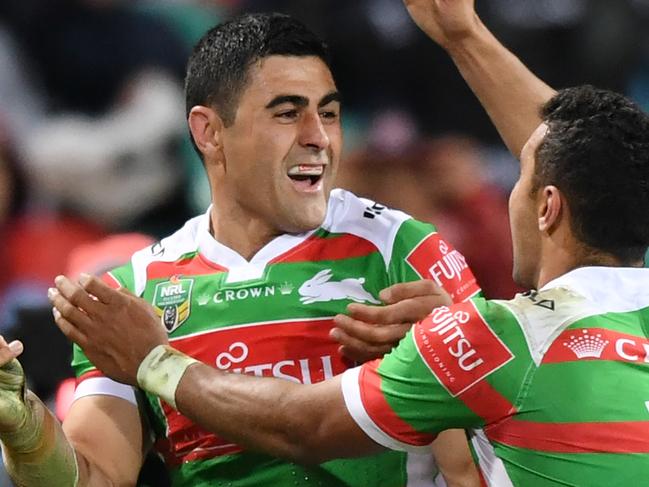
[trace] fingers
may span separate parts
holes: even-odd
[[[117,290],[109,286],[99,278],[85,274],[82,274],[79,280],[85,291],[96,297],[101,302],[105,304],[110,304],[120,299],[120,297],[125,293],[120,292],[123,288]]]
[[[399,283],[382,290],[379,295],[380,299],[387,304],[393,304],[402,300],[421,296],[438,295],[445,293],[445,292],[438,284],[431,280],[421,280],[403,283]]]
[[[341,344],[341,352],[347,357],[360,362],[381,357],[390,351],[405,335],[410,328],[411,324],[396,324],[384,325],[368,324],[345,315],[337,315],[334,319],[336,327],[330,332],[330,336]]]
[[[21,342],[17,340],[7,343],[4,337],[0,336],[0,368],[16,358],[22,353],[24,348]]]
[[[59,290],[51,287],[48,291],[48,297],[54,308],[53,313],[56,322],[58,316],[64,318],[67,322],[76,327],[80,327],[86,329],[91,326],[92,323],[87,313],[80,309],[59,292]],[[86,291],[80,290],[82,292]]]
[[[341,345],[339,348],[339,352],[346,357],[356,362],[362,363],[372,359],[379,358],[391,351],[392,346],[388,345],[371,345],[348,335],[340,329],[334,329],[332,332],[336,338],[335,338]]]
[[[63,298],[74,307],[82,309],[88,313],[97,308],[98,304],[81,286],[73,282],[65,276],[60,275],[55,278],[56,289]],[[64,315],[65,316],[64,310],[62,309],[54,303]],[[52,302],[50,295],[51,291],[48,291],[48,296]]]
[[[60,311],[55,307],[53,311],[54,320],[56,324],[62,332],[67,338],[81,347],[85,348],[88,342],[87,340],[87,336],[82,332],[62,315]]]

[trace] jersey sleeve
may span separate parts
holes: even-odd
[[[477,282],[463,255],[458,251],[439,234],[433,225],[425,223],[412,219],[408,219],[401,224],[398,230],[394,241],[392,254],[388,270],[390,278],[392,284],[420,279],[429,279],[433,280],[447,291],[455,303],[459,303],[480,295],[481,291]]]
[[[514,414],[527,376],[535,367],[523,331],[516,318],[506,307],[496,302],[477,298],[471,301],[437,309],[429,317],[415,325],[398,347],[385,357],[345,372],[342,381],[343,394],[350,414],[369,437],[388,448],[400,450],[415,451],[430,444],[439,432],[452,428],[481,428]]]
[[[136,400],[134,391],[132,387],[116,382],[108,378],[92,364],[83,351],[77,344],[73,344],[73,350],[72,367],[75,373],[77,380],[77,385],[74,398],[76,400],[82,397],[93,395],[108,395],[122,398],[136,405]],[[101,276],[102,281],[111,287],[115,289],[122,287],[133,290],[133,277],[131,265],[129,264],[110,271]]]

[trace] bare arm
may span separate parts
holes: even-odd
[[[261,378],[222,373],[201,363],[188,368],[178,386],[175,397],[179,411],[204,427],[240,445],[301,463],[316,464],[335,458],[363,456],[381,451],[381,447],[370,439],[359,427],[349,414],[344,402],[339,376],[331,380],[307,386],[279,379]]]
[[[16,358],[22,350],[22,345],[12,351],[0,336],[0,438],[3,448],[3,458],[10,475],[18,487],[121,487],[134,486],[142,461],[142,432],[137,407],[119,398],[100,396],[83,398],[75,402],[63,427],[54,416],[34,394],[24,389],[24,374]]]
[[[522,147],[541,121],[539,114],[540,107],[554,95],[555,91],[531,72],[521,61],[498,41],[484,25],[475,13],[473,0],[403,0],[412,18],[425,33],[448,52],[465,80],[482,104],[508,148],[515,157],[519,157]]]

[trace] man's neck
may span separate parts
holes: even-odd
[[[210,212],[210,233],[217,241],[236,252],[248,261],[262,248],[276,237],[282,234],[282,232],[274,229],[266,222],[258,218],[251,217],[244,212],[230,211],[219,211],[215,203]]]
[[[644,261],[628,263],[610,254],[582,246],[577,248],[560,248],[554,247],[542,252],[541,262],[536,289],[539,289],[549,282],[577,268],[593,266],[608,267],[643,267]]]

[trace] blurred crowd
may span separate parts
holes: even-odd
[[[445,54],[415,28],[399,0],[3,0],[0,4],[0,234],[3,244],[0,248],[0,334],[27,339],[25,366],[39,396],[54,397],[57,382],[68,376],[69,348],[52,325],[45,293],[57,273],[99,272],[121,262],[130,252],[170,232],[209,205],[209,191],[200,161],[189,143],[184,116],[182,81],[186,60],[193,44],[209,27],[239,12],[275,10],[293,14],[323,36],[331,47],[337,81],[344,98],[345,154],[338,185],[433,223],[465,254],[487,296],[509,298],[517,289],[511,279],[511,255],[506,197],[517,176],[517,160],[508,154],[488,120]],[[482,18],[534,71],[556,88],[587,82],[626,93],[649,110],[649,0],[490,0],[477,2]]]

